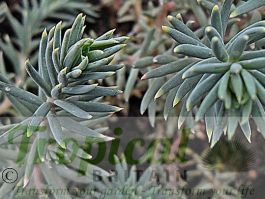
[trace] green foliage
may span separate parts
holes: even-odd
[[[38,57],[37,48],[40,41],[40,34],[44,28],[49,28],[54,25],[54,21],[58,21],[62,20],[66,23],[59,25],[64,27],[72,23],[75,17],[80,11],[84,13],[89,16],[88,20],[93,22],[93,18],[98,17],[95,8],[90,4],[84,1],[77,2],[72,0],[43,0],[39,1],[35,0],[27,1],[28,0],[23,0],[20,5],[19,3],[15,9],[16,13],[14,15],[4,2],[1,5],[1,17],[2,15],[7,19],[8,23],[14,34],[11,38],[7,35],[4,35],[0,42],[0,47],[2,52],[3,50],[4,55],[12,65],[13,69],[22,82],[24,81],[25,77],[24,63],[26,58],[30,56],[33,63],[36,63]]]
[[[0,136],[1,144],[5,144],[12,143],[15,138],[21,137],[30,140],[34,140],[30,144],[30,150],[27,156],[27,162],[25,171],[21,171],[24,178],[24,187],[28,184],[33,169],[35,157],[46,164],[50,161],[60,163],[60,150],[66,157],[75,152],[79,158],[79,161],[91,158],[78,143],[71,141],[71,139],[92,142],[103,142],[111,140],[113,138],[101,134],[102,129],[92,129],[91,124],[99,122],[107,116],[120,110],[120,108],[100,102],[101,98],[107,96],[116,96],[121,92],[115,89],[98,85],[97,80],[106,78],[115,73],[115,71],[123,67],[122,65],[109,65],[114,55],[126,45],[127,38],[121,37],[113,37],[113,31],[108,32],[94,40],[89,38],[83,38],[85,17],[80,13],[75,20],[71,28],[67,29],[63,36],[60,22],[48,32],[46,30],[42,33],[42,37],[39,46],[38,71],[33,67],[27,59],[26,64],[26,69],[29,75],[39,88],[38,95],[27,91],[6,82],[0,81],[0,89],[10,100],[15,108],[28,118],[15,125],[5,128],[7,131]],[[57,178],[54,174],[49,175],[49,169],[44,168],[43,174],[47,175],[47,181]],[[42,138],[55,140],[57,142],[45,143],[49,146],[43,147]],[[73,167],[73,162],[69,161],[70,167]],[[2,187],[0,194],[2,194],[4,188]],[[79,122],[86,123],[86,126]],[[1,74],[1,79],[5,78]]]
[[[236,8],[231,14],[230,17],[235,17],[243,14],[258,8],[260,8],[260,7],[265,5],[265,1],[263,0],[249,0],[244,3],[243,3]]]
[[[253,118],[260,131],[264,134],[264,128],[260,125],[264,119],[264,109],[262,105],[264,103],[264,85],[261,80],[264,72],[264,65],[263,50],[253,48],[254,44],[265,37],[264,21],[260,21],[250,25],[240,31],[227,42],[225,41],[226,29],[230,22],[228,20],[230,13],[227,9],[230,9],[233,1],[227,0],[220,6],[216,5],[212,8],[210,24],[205,29],[204,37],[200,38],[197,33],[192,32],[180,19],[169,15],[168,19],[171,26],[163,26],[163,30],[171,36],[178,44],[174,49],[174,53],[187,56],[170,63],[148,72],[144,75],[142,79],[147,79],[158,78],[152,81],[159,81],[159,79],[169,74],[173,75],[163,84],[157,85],[156,88],[149,88],[148,93],[152,92],[153,98],[158,98],[165,94],[169,93],[167,97],[170,101],[169,105],[174,106],[181,101],[183,102],[181,114],[195,113],[195,120],[203,119],[208,123],[207,117],[211,117],[216,121],[214,128],[207,128],[207,133],[212,146],[218,141],[221,136],[223,131],[228,134],[230,140],[234,134],[238,124],[239,124],[247,139],[250,141],[251,131],[250,129],[249,118]],[[143,104],[150,102],[143,100]],[[206,126],[211,126],[207,123]]]
[[[103,178],[102,181],[93,182],[92,186],[97,190],[92,194],[97,198],[101,198],[105,195],[110,199],[114,198],[133,199],[149,199],[153,198],[157,199],[165,197],[158,194],[155,194],[162,190],[161,185],[157,185],[156,179],[160,173],[154,168],[150,167],[144,171],[138,180],[138,172],[135,166],[129,169],[125,159],[119,160],[116,156],[115,158],[116,163],[115,168],[115,172],[111,176],[107,178]],[[117,190],[123,190],[124,194],[120,194]],[[159,179],[162,179],[161,175]]]

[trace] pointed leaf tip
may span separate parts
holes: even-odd
[[[164,94],[164,91],[160,89],[159,89],[154,98],[155,99],[156,99],[160,97]]]
[[[178,46],[174,48],[173,52],[175,53],[179,53],[180,52],[180,48]]]
[[[214,13],[215,12],[218,12],[219,10],[219,6],[217,5],[216,4],[213,8]]]
[[[66,144],[63,140],[60,144],[60,148],[61,147],[64,149],[66,149]]]
[[[167,33],[169,32],[169,27],[165,26],[162,26],[162,30]]]
[[[148,79],[147,75],[145,73],[141,78],[141,80],[145,80]]]
[[[173,16],[169,15],[167,17],[168,21],[172,21],[173,20]]]
[[[175,98],[173,103],[173,107],[175,107],[180,101],[180,99],[179,98]]]
[[[23,182],[23,188],[24,188],[28,185],[29,181],[29,178],[26,176],[25,175]]]
[[[47,29],[45,28],[42,34],[42,38],[44,38],[48,36]]]
[[[190,111],[192,107],[193,106],[189,103],[186,103],[186,107],[187,111]]]
[[[237,16],[238,14],[236,10],[234,11],[230,14],[230,18],[233,18]]]

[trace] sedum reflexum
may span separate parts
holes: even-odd
[[[92,129],[93,124],[100,122],[109,115],[120,110],[120,108],[101,102],[101,99],[106,96],[116,96],[121,92],[117,89],[98,85],[98,80],[103,79],[112,75],[123,66],[110,64],[115,54],[124,47],[128,37],[113,37],[113,31],[108,32],[94,40],[89,38],[83,38],[85,17],[80,13],[75,20],[71,28],[66,30],[63,35],[60,22],[48,32],[44,29],[39,47],[38,70],[32,66],[29,60],[26,61],[26,69],[29,75],[38,86],[39,90],[37,95],[12,85],[5,81],[5,77],[1,75],[0,90],[5,93],[16,109],[20,111],[22,115],[27,117],[26,119],[17,124],[4,127],[7,131],[0,135],[0,143],[4,147],[17,138],[22,137],[30,142],[30,150],[27,154],[27,162],[25,170],[21,170],[20,177],[24,176],[24,187],[28,183],[33,169],[35,156],[41,161],[46,163],[41,168],[45,177],[52,181],[54,174],[48,175],[50,171],[45,165],[50,161],[60,163],[60,155],[66,156],[74,153],[81,159],[76,162],[67,162],[71,168],[75,168],[79,165],[78,161],[91,158],[91,155],[78,145],[85,141],[92,142],[105,142],[113,139],[100,133],[105,129]],[[49,146],[44,147],[41,141],[44,139],[53,140],[53,142],[45,143]],[[71,173],[67,166],[64,173],[67,177],[67,171]],[[5,187],[0,189],[0,196],[4,191]],[[72,141],[72,138],[78,142]]]
[[[265,21],[260,21],[248,26],[240,31],[227,42],[225,42],[226,29],[229,23],[230,8],[232,4],[232,0],[226,0],[221,6],[215,5],[212,10],[211,14],[210,25],[206,27],[202,39],[187,26],[183,22],[179,17],[168,16],[170,26],[163,26],[163,30],[167,33],[178,43],[173,52],[180,55],[178,59],[146,73],[142,79],[146,79],[157,78],[153,89],[149,89],[148,93],[150,97],[158,98],[165,94],[169,93],[167,99],[166,106],[174,106],[182,101],[182,108],[180,114],[180,118],[187,117],[190,113],[194,113],[197,121],[201,119],[205,121],[208,136],[212,146],[218,141],[224,131],[230,140],[233,136],[239,124],[247,139],[250,141],[251,131],[249,119],[253,118],[259,130],[265,137],[265,130],[263,125],[265,113],[263,106],[265,104],[264,71],[265,67],[264,50],[255,50],[255,43],[265,37]],[[162,84],[159,81],[163,76],[173,74],[166,83]]]

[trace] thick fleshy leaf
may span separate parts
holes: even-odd
[[[0,83],[0,90],[3,92],[13,96],[19,99],[26,101],[35,105],[40,106],[42,104],[42,100],[37,96],[27,91],[21,89],[12,85],[1,82]]]
[[[186,104],[187,110],[191,110],[192,107],[197,104],[200,99],[213,87],[220,78],[222,76],[218,75],[212,75],[205,80],[198,84],[197,85],[193,90],[189,96]]]
[[[30,137],[34,132],[38,130],[40,126],[39,127],[40,123],[44,120],[44,118],[48,113],[50,109],[50,104],[47,102],[46,102],[42,104],[36,111],[33,115],[31,120],[28,126],[27,131],[27,136]]]
[[[154,98],[155,95],[158,90],[162,85],[164,82],[164,78],[158,78],[154,80],[151,80],[150,84],[151,84],[144,96],[142,100],[140,110],[141,114],[143,114],[146,110],[151,102]]]
[[[85,119],[90,119],[92,116],[88,113],[85,111],[81,109],[77,106],[69,102],[64,101],[60,100],[55,100],[54,103],[55,104],[60,107],[67,112],[68,112],[77,117]]]
[[[147,79],[153,78],[160,77],[173,73],[180,71],[184,68],[188,66],[190,64],[194,62],[194,60],[192,59],[182,59],[180,60],[179,60],[163,65],[148,72],[142,77],[142,80]]]
[[[56,115],[52,114],[54,113],[49,113],[47,117],[50,129],[52,134],[56,141],[61,147],[65,149],[66,148],[65,137],[63,136],[63,132],[62,127],[59,120]]]
[[[96,131],[84,126],[84,125],[79,123],[68,117],[61,117],[59,118],[61,125],[62,123],[63,127],[75,133],[77,133],[83,136],[92,142],[104,142],[112,140],[113,138],[96,132]]]
[[[26,187],[29,182],[32,175],[33,170],[34,166],[34,165],[36,162],[37,146],[37,139],[35,139],[32,145],[28,154],[28,155],[25,171],[23,187]]]
[[[194,39],[196,39],[199,43],[200,41],[200,40],[186,25],[180,20],[175,17],[171,16],[168,16],[167,18],[169,22],[173,25],[174,28],[183,33]]]
[[[62,93],[69,94],[73,95],[84,94],[88,93],[94,89],[95,89],[98,84],[93,84],[91,85],[79,85],[72,87],[65,87],[62,89]]]
[[[248,12],[255,9],[265,5],[265,1],[263,0],[250,0],[248,1],[247,1],[239,6],[231,13],[230,17],[235,17]]]
[[[184,80],[182,77],[182,76],[184,73],[186,71],[192,66],[190,65],[184,68],[175,75],[169,79],[166,83],[164,83],[160,89],[158,91],[155,96],[155,99],[161,97],[163,95],[168,92],[175,87],[181,84]]]
[[[215,5],[212,10],[211,17],[211,24],[218,32],[221,36],[222,38],[223,36],[223,34],[224,30],[223,32],[222,22],[220,10],[218,5]]]
[[[29,62],[30,61],[26,61],[26,69],[28,73],[32,78],[36,84],[42,88],[46,95],[49,96],[50,96],[51,89],[50,85],[45,82],[45,81],[34,68]]]
[[[188,44],[182,44],[174,48],[174,52],[180,54],[184,54],[184,55],[198,58],[205,59],[212,57],[212,50],[211,50],[208,48],[194,45]]]
[[[203,43],[199,42],[195,39],[194,39],[179,31],[166,26],[163,26],[162,28],[164,32],[168,33],[174,40],[181,44],[191,44],[196,46],[197,45],[204,47],[206,46]]]

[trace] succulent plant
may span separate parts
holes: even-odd
[[[91,157],[79,144],[85,141],[92,142],[103,142],[113,139],[100,133],[105,129],[97,129],[93,130],[93,124],[102,122],[103,119],[111,114],[120,110],[120,108],[100,102],[101,98],[107,96],[116,96],[121,92],[114,88],[99,86],[97,81],[113,75],[116,71],[123,67],[123,65],[113,65],[109,64],[114,57],[114,55],[126,45],[127,37],[113,37],[113,31],[108,32],[94,40],[89,38],[82,38],[84,30],[85,17],[80,13],[75,20],[71,28],[62,35],[61,23],[58,24],[48,32],[44,30],[39,46],[38,70],[35,69],[27,59],[26,64],[26,69],[29,75],[38,86],[38,94],[31,93],[13,85],[7,82],[6,77],[1,75],[0,90],[7,96],[14,106],[26,119],[16,124],[1,127],[5,131],[0,137],[1,146],[7,146],[15,140],[21,137],[30,142],[30,150],[27,154],[27,162],[25,170],[21,171],[20,179],[24,176],[24,187],[28,184],[34,165],[35,155],[41,162],[45,161],[42,173],[52,179],[53,175],[49,175],[49,171],[46,172],[45,166],[50,160],[51,164],[60,161],[60,154],[67,155],[75,150],[80,159],[88,159]],[[48,144],[47,150],[43,148],[43,143],[39,141],[44,138],[56,140]],[[1,194],[5,193],[6,185],[0,191]],[[69,141],[72,137],[79,143]],[[60,153],[55,148],[59,148]],[[9,191],[14,187],[9,187]],[[75,163],[69,162],[70,165]],[[74,169],[78,163],[75,164]]]
[[[155,176],[159,175],[159,171],[152,167],[147,168],[142,174],[141,172],[141,177],[138,179],[139,170],[134,166],[129,169],[127,164],[125,158],[119,160],[116,156],[115,158],[116,163],[115,167],[115,171],[110,177],[106,178],[102,178],[102,181],[97,182],[93,182],[91,186],[95,187],[95,192],[92,194],[97,198],[101,198],[105,196],[111,199],[113,198],[130,199],[149,199],[154,198],[156,199],[161,198],[165,197],[156,193],[163,189],[162,186],[157,184]],[[162,176],[159,178],[162,179]]]
[[[240,4],[239,5],[230,15],[230,17],[236,17],[243,14],[253,10],[261,7],[265,5],[265,1],[263,0],[249,0],[245,2]]]
[[[167,16],[171,26],[163,26],[163,30],[171,36],[177,43],[174,52],[184,57],[146,73],[142,79],[147,79],[156,78],[153,89],[150,89],[148,98],[158,98],[169,92],[167,106],[174,106],[181,101],[183,102],[181,113],[181,117],[187,117],[189,113],[195,111],[196,120],[204,119],[206,124],[207,132],[212,147],[218,141],[221,136],[223,131],[228,134],[229,140],[233,136],[238,125],[240,125],[247,139],[250,141],[251,132],[249,119],[253,118],[260,131],[265,135],[264,127],[262,125],[264,118],[264,109],[262,104],[264,104],[264,60],[263,55],[265,50],[260,50],[256,51],[254,44],[265,36],[264,21],[261,21],[248,26],[238,33],[225,44],[224,40],[227,26],[229,21],[230,9],[232,4],[232,0],[226,0],[222,6],[215,5],[212,10],[211,17],[211,24],[205,28],[205,34],[209,40],[202,40],[181,21],[177,18],[172,16]],[[162,84],[159,79],[168,74],[173,74],[167,82]]]
[[[49,27],[55,24],[50,19],[62,20],[66,23],[72,23],[77,13],[81,11],[88,15],[93,17],[97,17],[98,15],[92,7],[91,9],[91,5],[81,1],[77,2],[70,0],[60,0],[52,1],[50,0],[46,1],[42,0],[38,3],[36,0],[28,1],[23,0],[20,5],[16,8],[22,18],[18,19],[12,15],[6,4],[2,4],[6,11],[4,13],[15,35],[15,38],[5,38],[5,42],[1,41],[1,48],[7,57],[14,67],[18,67],[20,65],[17,63],[18,59],[15,60],[11,58],[19,54],[27,58],[37,48],[40,38],[36,37],[45,27]],[[19,51],[17,52],[14,46],[14,42],[19,47]],[[37,52],[36,56],[32,56],[35,61],[37,58]]]
[[[62,0],[43,0],[39,1],[33,0],[28,1],[24,0],[17,4],[16,3],[15,11],[11,11],[5,3],[1,3],[1,18],[5,17],[7,24],[14,34],[10,36],[4,32],[0,40],[0,49],[3,53],[5,61],[9,63],[10,72],[15,73],[15,78],[9,75],[10,82],[14,82],[18,86],[24,85],[24,88],[29,87],[31,82],[27,81],[27,77],[24,65],[25,60],[30,57],[32,62],[35,64],[38,58],[38,53],[37,48],[40,41],[40,36],[42,31],[45,27],[49,28],[62,19],[65,23],[59,25],[63,27],[69,26],[73,21],[76,15],[81,11],[89,16],[88,20],[92,22],[95,17],[99,17],[94,6],[84,1]],[[0,107],[0,113],[3,114],[10,105],[9,101],[5,100]]]

